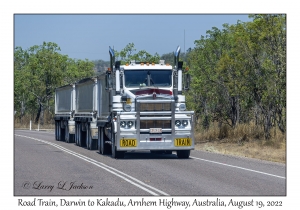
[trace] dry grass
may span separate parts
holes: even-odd
[[[195,132],[196,146],[196,150],[202,150],[212,152],[253,158],[270,161],[284,163],[286,162],[286,135],[281,133],[278,129],[272,129],[271,134],[271,139],[265,141],[262,128],[257,127],[253,124],[239,125],[234,129],[228,126],[224,125],[220,128],[215,123],[210,129],[206,131],[199,129]]]
[[[45,123],[43,125],[34,123],[34,120],[29,116],[25,116],[24,118],[23,116],[22,122],[19,118],[15,117],[14,122],[14,128],[19,129],[29,129],[30,127],[30,120],[32,121],[31,124],[31,128],[32,130],[41,129],[55,129],[54,120],[48,117],[45,118]]]

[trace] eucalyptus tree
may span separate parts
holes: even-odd
[[[264,127],[265,135],[266,140],[270,138],[270,130],[276,123],[281,131],[285,133],[286,125],[286,21],[284,15],[251,15],[253,22],[239,22],[233,25],[224,24],[222,30],[215,27],[207,31],[206,35],[195,41],[196,46],[189,54],[189,62],[191,66],[192,82],[191,86],[192,90],[187,97],[196,112],[197,116],[201,116],[204,127],[208,127],[209,121],[216,120],[222,123],[226,123],[233,127],[240,122],[248,123],[255,118],[256,124]]]
[[[78,79],[94,75],[94,63],[87,60],[75,60],[68,58],[68,56],[60,54],[60,48],[56,43],[50,42],[43,42],[43,45],[34,45],[27,50],[17,47],[14,54],[14,85],[15,109],[21,109],[20,118],[24,115],[27,110],[27,114],[35,114],[35,122],[44,123],[44,111],[47,110],[48,112],[53,114],[54,106],[54,96],[55,88],[73,82]]]
[[[251,15],[254,21],[243,24],[236,28],[236,34],[240,37],[240,41],[237,46],[237,50],[241,59],[243,62],[245,72],[244,81],[246,84],[247,89],[254,103],[255,116],[257,124],[262,124],[264,128],[266,140],[270,138],[270,130],[276,123],[281,131],[285,133],[286,127],[286,44],[286,19],[285,15]]]
[[[121,61],[122,63],[123,64],[128,63],[133,60],[137,61],[146,62],[153,62],[157,63],[159,61],[160,57],[158,54],[159,53],[156,53],[153,55],[149,53],[145,50],[139,50],[136,54],[135,52],[137,51],[135,47],[134,43],[129,43],[120,51],[115,50],[115,57]]]

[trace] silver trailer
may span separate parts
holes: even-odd
[[[179,61],[180,46],[174,53],[175,66],[173,67],[161,60],[158,64],[150,63],[138,63],[133,61],[125,65],[120,65],[120,61],[115,61],[114,51],[109,47],[110,61],[110,68],[104,73],[98,76],[84,79],[75,83],[72,94],[73,100],[75,97],[73,109],[65,107],[63,111],[72,110],[69,114],[69,118],[58,115],[56,117],[57,127],[61,127],[57,133],[58,137],[62,133],[72,135],[66,128],[66,124],[75,126],[75,143],[80,146],[88,148],[89,150],[98,149],[100,154],[107,154],[111,153],[113,158],[123,158],[125,153],[129,151],[148,150],[154,153],[161,153],[170,154],[174,151],[176,151],[178,158],[188,158],[190,154],[190,150],[194,150],[194,111],[186,111],[185,97],[182,93],[184,88],[188,88],[188,83],[183,84],[183,73],[182,68],[183,62]]]
[[[74,142],[75,132],[75,124],[73,119],[74,115],[75,105],[75,84],[72,84],[60,87],[55,90],[55,139],[59,141],[65,141],[69,143]]]
[[[76,107],[74,115],[75,127],[75,143],[82,147],[86,147],[90,150],[97,149],[98,147],[98,125],[101,120],[105,123],[109,120],[110,113],[109,106],[109,93],[106,89],[106,73],[103,74],[96,77],[87,78],[77,82],[75,87],[76,97]]]

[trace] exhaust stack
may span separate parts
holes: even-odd
[[[183,76],[178,74],[179,73],[178,70],[178,66],[180,50],[180,46],[179,45],[174,53],[174,64],[175,68],[173,81],[174,81],[173,91],[174,95],[174,98],[176,102],[178,98],[178,93],[181,94],[181,90],[180,89],[180,93],[178,88],[179,86],[179,76]]]

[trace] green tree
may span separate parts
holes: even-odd
[[[186,96],[190,105],[196,112],[197,117],[201,119],[203,126],[207,128],[209,126],[209,122],[215,120],[221,123],[226,123],[233,127],[240,122],[248,122],[255,120],[256,124],[264,127],[265,135],[266,140],[270,138],[270,130],[276,123],[281,131],[285,133],[286,121],[286,46],[286,24],[285,15],[251,15],[253,22],[239,22],[234,25],[224,24],[222,30],[215,27],[207,31],[207,36],[201,36],[201,39],[195,41],[196,47],[189,53],[188,58],[191,68],[192,82],[190,94]]]
[[[134,43],[130,43],[126,45],[124,49],[122,49],[119,53],[116,49],[115,52],[115,58],[121,60],[122,64],[129,63],[131,60],[149,62],[153,62],[158,63],[159,59],[160,61],[160,57],[157,52],[153,55],[144,50],[141,50],[136,53],[133,53],[136,51]]]
[[[44,112],[45,110],[52,115],[54,111],[54,96],[55,88],[73,82],[78,79],[94,75],[94,63],[87,60],[74,60],[65,55],[59,54],[60,48],[56,43],[48,42],[49,43],[43,42],[43,45],[36,45],[31,47],[27,50],[17,47],[14,54],[14,86],[15,110],[20,110],[19,117],[22,118],[26,113],[35,115],[35,122],[44,123]]]

